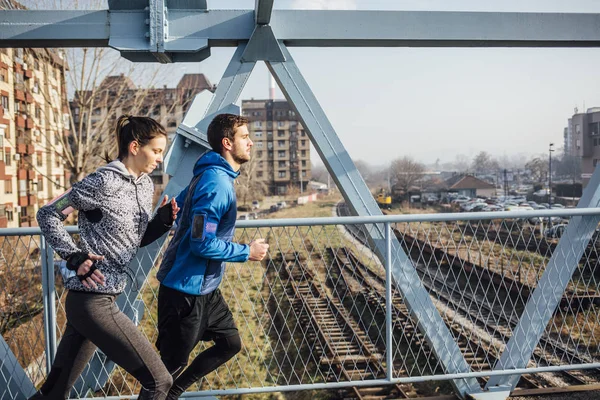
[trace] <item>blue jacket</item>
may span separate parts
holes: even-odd
[[[165,254],[157,275],[158,280],[167,287],[192,295],[204,295],[216,290],[222,279],[226,262],[243,262],[249,259],[249,246],[231,242],[234,232],[237,213],[236,206],[236,195],[233,186],[234,179],[239,175],[223,157],[214,151],[209,151],[198,160],[194,168],[194,179],[201,175],[192,196],[189,209],[183,207],[190,186],[186,187],[176,199],[180,209],[177,221],[178,225],[174,236]]]

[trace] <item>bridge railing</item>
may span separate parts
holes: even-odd
[[[267,260],[261,262],[229,263],[220,288],[233,314],[244,345],[237,356],[189,390],[207,395],[218,395],[301,390],[364,390],[368,386],[382,387],[374,390],[415,392],[423,396],[452,391],[452,380],[476,378],[481,385],[489,378],[525,373],[518,385],[523,388],[596,384],[600,382],[600,309],[597,219],[600,209],[577,209],[511,213],[433,214],[302,219],[239,221],[235,241],[246,243],[261,236],[271,244]],[[65,327],[64,299],[66,294],[59,271],[61,260],[49,248],[36,228],[0,229],[0,327],[2,331],[0,393],[2,398],[19,398],[25,378],[38,387],[46,375]],[[396,282],[404,278],[391,270],[397,255],[391,252],[392,241],[397,239],[421,279],[417,285],[426,290],[444,324],[438,328],[451,336],[468,368],[458,371],[442,361],[445,349],[435,342],[436,334],[419,330],[419,310],[406,305]],[[552,274],[548,266],[577,253],[581,240],[586,243],[565,289],[557,288],[562,294],[548,321],[525,310],[544,274]],[[106,362],[102,371],[87,371],[93,378],[70,396],[119,398],[137,394],[140,388],[134,379],[118,367]],[[158,282],[153,267],[144,281],[135,282],[136,322],[151,343],[156,340]],[[527,317],[545,325],[532,353],[523,342],[510,351],[509,340]],[[369,243],[369,232],[376,228],[387,233],[386,253],[377,257]],[[528,360],[522,368],[504,368],[504,358],[519,354]],[[566,233],[568,224],[587,225],[588,238]],[[202,343],[194,350],[193,357],[212,343]],[[156,260],[144,259],[159,266],[161,256]],[[76,236],[76,227],[68,228]]]

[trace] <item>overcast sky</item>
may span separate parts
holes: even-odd
[[[529,155],[546,154],[550,141],[562,147],[564,126],[576,107],[581,111],[600,104],[600,49],[464,48],[364,48],[345,49],[323,48],[290,48],[291,53],[353,159],[380,165],[407,154],[422,162],[453,161],[457,155],[472,156],[481,150],[499,157],[522,153]],[[505,0],[501,1],[465,0],[410,1],[394,0],[353,1],[348,0],[275,0],[275,8],[428,10],[552,12],[581,12],[600,13],[600,0]],[[233,52],[232,48],[214,48],[210,58],[199,64],[184,64],[163,66],[168,86],[174,86],[184,72],[204,72],[210,81],[217,84]],[[258,63],[240,99],[268,97],[268,71],[263,63]],[[208,0],[209,8],[253,9],[255,0]]]

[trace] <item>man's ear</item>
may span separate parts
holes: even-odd
[[[228,137],[227,139],[226,137],[222,139],[222,144],[223,148],[227,150],[231,150],[232,148],[232,142]]]

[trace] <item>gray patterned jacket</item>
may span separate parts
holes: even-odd
[[[66,204],[79,211],[78,223],[80,230],[80,239],[78,245],[67,232],[63,223],[67,216],[60,211],[65,207],[58,207],[55,201],[41,208],[37,214],[38,223],[46,240],[64,260],[77,251],[89,252],[104,256],[104,260],[98,262],[97,266],[104,275],[106,282],[104,286],[98,285],[98,289],[86,289],[76,276],[66,279],[65,288],[80,291],[117,294],[125,289],[127,278],[128,265],[136,254],[148,225],[152,210],[153,183],[148,175],[143,174],[137,179],[130,174],[122,162],[117,160],[99,168],[79,182],[73,185],[72,189],[63,197],[62,206]]]

